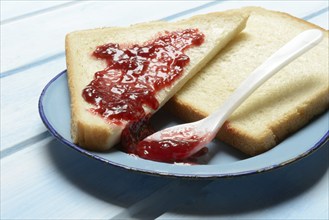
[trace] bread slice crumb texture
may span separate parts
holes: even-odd
[[[224,141],[250,155],[258,154],[271,148],[305,124],[313,117],[328,108],[329,98],[328,32],[324,30],[325,36],[321,43],[285,67],[259,88],[234,112],[218,135]],[[218,108],[249,75],[252,71],[260,65],[270,56],[286,43],[303,31],[312,28],[320,28],[311,24],[283,13],[269,11],[258,8],[247,8],[243,10],[251,12],[246,28],[199,73],[185,85],[181,91],[173,98],[169,106],[172,111],[186,120],[196,120],[210,114]]]

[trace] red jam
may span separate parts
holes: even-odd
[[[136,150],[136,154],[140,157],[145,159],[168,163],[185,161],[188,158],[194,155],[199,157],[200,152],[204,152],[202,143],[205,138],[203,137],[194,136],[187,140],[164,139],[160,141],[146,140],[141,141],[137,146]]]
[[[139,142],[144,139],[148,136],[154,133],[154,130],[151,125],[150,121],[150,117],[151,115],[150,114],[145,117],[137,121],[133,121],[129,122],[123,130],[121,136],[121,149],[126,152],[132,154],[136,154],[136,148]]]
[[[201,136],[193,134],[193,130],[187,130],[176,133],[166,134],[162,135],[163,140],[144,140],[139,143],[136,148],[136,153],[139,157],[150,160],[164,162],[179,162],[185,160],[193,155],[197,156],[201,152],[204,147],[204,143],[209,137],[209,135],[205,135]]]
[[[170,85],[182,75],[184,68],[189,62],[189,57],[183,53],[185,50],[193,46],[200,46],[204,41],[204,35],[196,29],[186,29],[186,30],[171,32],[166,32],[152,41],[139,45],[135,44],[130,46],[125,46],[117,44],[111,43],[97,47],[93,54],[96,58],[105,60],[108,66],[103,70],[96,72],[93,80],[83,91],[83,97],[89,103],[95,106],[90,110],[111,122],[118,123],[122,121],[138,121],[145,117],[143,106],[144,104],[154,110],[158,108],[159,104],[154,95],[160,90]]]

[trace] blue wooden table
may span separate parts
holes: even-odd
[[[202,1],[82,1],[7,1],[1,0],[1,219],[127,219],[131,218],[168,219],[328,219],[329,175],[328,169],[329,149],[328,143],[309,156],[292,164],[276,170],[256,175],[228,179],[196,180],[168,178],[145,175],[110,166],[82,155],[55,140],[48,132],[39,117],[37,105],[40,94],[46,83],[65,68],[64,40],[66,33],[76,30],[105,26],[122,26],[147,21],[163,19],[170,21],[188,17],[197,14],[248,6],[259,6],[273,10],[283,11],[328,29],[328,1]]]

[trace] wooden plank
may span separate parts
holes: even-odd
[[[199,6],[206,3],[199,1],[193,1],[188,3],[172,1],[170,2],[155,2],[147,1],[147,6],[139,2],[131,1],[127,8],[127,2],[123,1],[86,1],[69,7],[61,8],[57,10],[31,17],[12,23],[6,24],[1,26],[2,31],[1,50],[1,54],[5,54],[2,60],[1,74],[8,75],[22,70],[30,65],[41,61],[45,61],[50,57],[63,54],[64,50],[64,40],[67,33],[77,30],[107,26],[126,26],[135,23],[160,19],[170,14],[174,14],[183,10]]]
[[[112,218],[117,219],[157,217],[169,208],[178,207],[160,216],[160,219],[204,219],[215,218],[234,219],[260,217],[290,218],[301,217],[307,218],[316,217],[322,218],[326,216],[325,208],[328,203],[328,180],[329,174],[327,156],[329,152],[328,144],[307,158],[294,164],[278,170],[263,174],[245,177],[212,181],[203,181],[183,180],[149,176],[113,167],[87,157],[61,144],[52,138],[47,138],[11,156],[1,160],[1,219],[4,219],[108,219]],[[316,216],[306,216],[307,213],[316,213]]]
[[[21,73],[17,74],[1,79],[1,135],[1,151],[18,144],[30,138],[38,135],[46,130],[39,116],[38,109],[38,100],[44,86],[56,75],[65,69],[66,67],[64,58],[58,58],[50,62],[38,66]]]
[[[323,28],[328,30],[329,28],[329,22],[328,17],[329,19],[329,12],[327,8],[326,12],[321,14],[322,15],[316,16],[308,20],[310,22],[318,25]]]
[[[35,144],[17,153],[10,157],[2,158],[1,163],[1,219],[108,219],[120,213],[124,212],[126,208],[147,197],[154,192],[168,185],[173,180],[139,174],[110,166],[85,156],[70,148],[61,144],[50,137]]]
[[[49,10],[59,8],[57,7],[62,6],[66,5],[72,1],[1,1],[1,24],[25,18],[29,16],[32,16]]]
[[[224,181],[215,181],[204,187],[200,193],[194,196],[194,198],[180,205],[157,218],[162,220],[167,219],[328,219],[329,174],[328,163],[329,146],[329,142],[323,147],[308,157],[304,159],[286,167],[266,173],[234,179],[228,179]]]
[[[217,11],[221,11],[238,8],[245,7],[253,6],[266,8],[266,9],[285,12],[297,17],[301,18],[307,15],[311,14],[320,10],[328,7],[328,1],[304,1],[297,4],[296,1],[290,1],[282,1],[278,2],[272,1],[225,1],[220,4],[215,5],[211,7],[208,7],[198,11],[197,13],[207,13]],[[174,19],[175,20],[188,17],[191,15],[187,14]]]

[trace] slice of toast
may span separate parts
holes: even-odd
[[[284,13],[271,11],[260,8],[250,7],[240,10],[251,12],[246,28],[232,41],[203,69],[182,88],[171,100],[166,106],[175,114],[187,121],[195,121],[207,116],[220,106],[252,71],[266,60],[273,53],[298,34],[307,29],[316,28],[324,31],[324,39],[315,47],[284,68],[253,93],[231,116],[225,123],[216,137],[249,155],[257,155],[273,147],[283,140],[290,134],[309,122],[312,118],[328,109],[329,97],[328,32],[312,24]]]
[[[71,33],[66,36],[66,51],[68,82],[71,100],[71,134],[73,142],[87,149],[102,151],[107,150],[119,142],[121,133],[128,121],[121,121],[121,124],[113,123],[90,111],[94,106],[86,102],[82,96],[82,92],[85,88],[94,78],[95,73],[106,68],[106,61],[97,59],[92,55],[96,48],[99,46],[111,43],[122,45],[133,45],[137,44],[142,45],[165,33],[170,32],[188,29],[198,29],[205,37],[203,43],[199,46],[189,48],[184,52],[190,59],[181,76],[171,85],[157,92],[155,96],[158,102],[160,107],[166,102],[196,73],[209,61],[232,39],[245,27],[248,15],[239,11],[233,10],[231,11],[196,16],[185,20],[174,22],[167,22],[161,21],[138,24],[128,27],[117,27],[80,31]],[[158,109],[153,109],[143,106],[147,113],[153,113]]]

